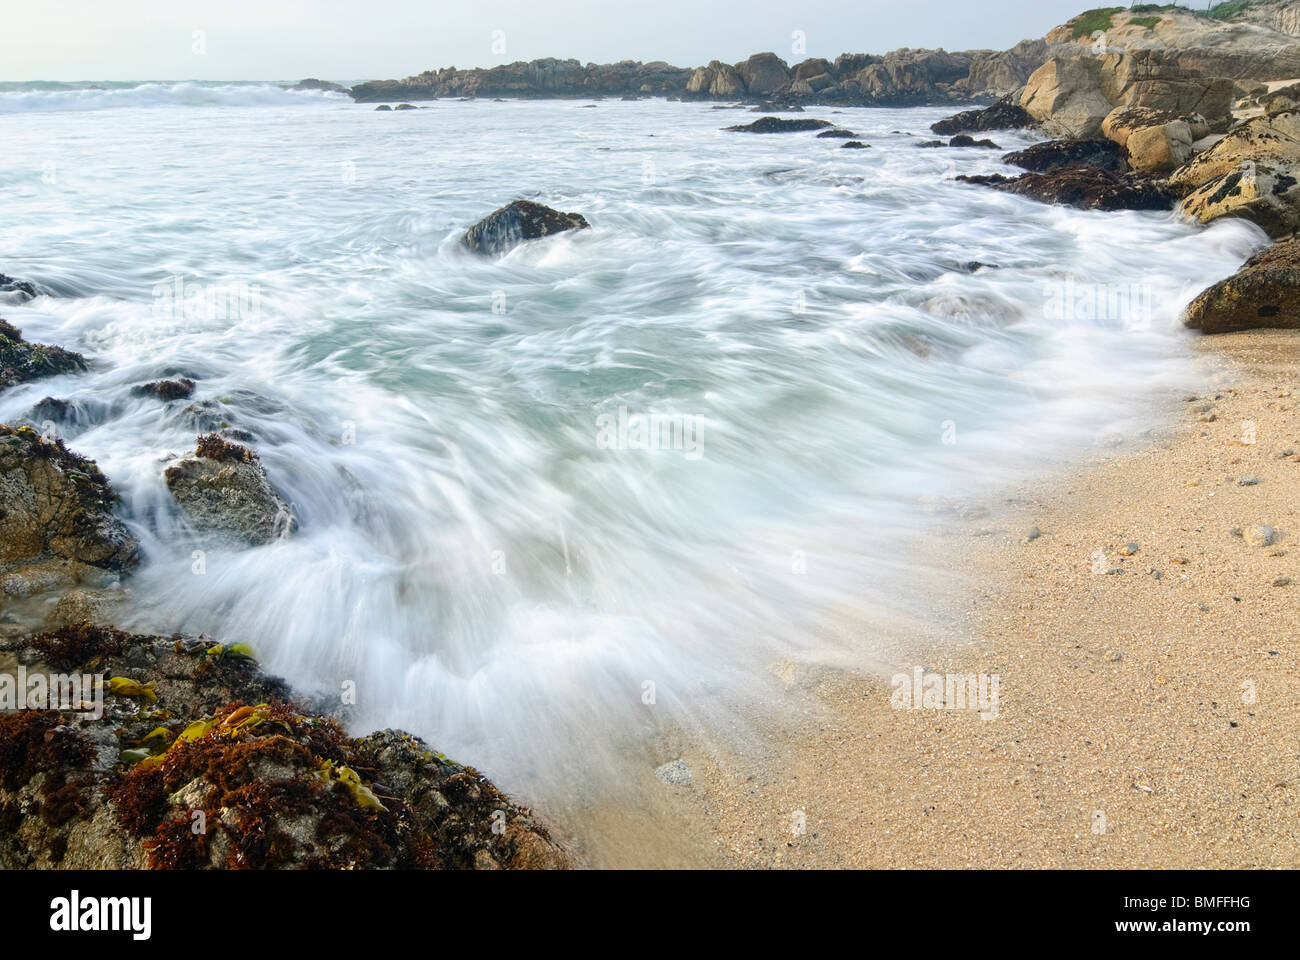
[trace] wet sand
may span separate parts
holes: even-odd
[[[895,652],[896,671],[998,677],[997,717],[984,720],[976,709],[895,709],[891,676],[811,667],[786,670],[773,695],[794,698],[809,719],[795,729],[768,729],[753,750],[685,749],[691,784],[658,784],[645,809],[605,835],[636,833],[643,849],[596,844],[588,853],[594,863],[792,868],[1219,867],[1300,868],[1300,333],[1277,331],[1207,338],[1196,345],[1213,374],[1208,392],[1176,399],[1177,419],[1134,452],[1104,456],[1051,482],[1029,481],[984,516],[961,522],[943,547],[972,593],[958,634],[931,649]],[[1275,542],[1259,543],[1254,527],[1273,526]]]

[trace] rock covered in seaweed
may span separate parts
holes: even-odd
[[[525,200],[516,200],[498,209],[470,228],[462,237],[462,244],[479,253],[486,254],[504,253],[525,240],[536,239],[571,230],[587,229],[590,225],[581,214],[561,212],[541,204]]]
[[[1047,173],[1057,169],[1079,165],[1097,167],[1116,172],[1127,170],[1120,146],[1111,140],[1095,138],[1091,139],[1053,140],[1036,143],[1022,150],[1007,153],[1002,157],[1002,161],[1036,173]]]
[[[409,734],[388,730],[352,740],[334,718],[293,699],[282,681],[266,676],[244,650],[195,637],[135,635],[85,623],[3,645],[28,670],[48,668],[110,681],[100,717],[90,710],[26,709],[0,716],[0,869],[442,868],[446,869],[563,868],[573,864],[529,811],[510,801],[477,771],[448,759]]]
[[[961,112],[931,125],[932,132],[947,136],[967,132],[981,132],[1004,129],[1022,129],[1035,127],[1036,122],[1010,95],[1000,99],[989,107],[969,110]]]
[[[43,439],[33,428],[0,425],[0,589],[11,595],[26,596],[53,587],[100,580],[134,566],[138,559],[138,544],[112,511],[116,498],[108,482],[95,463],[68,450],[61,441]]]
[[[1195,298],[1183,314],[1183,322],[1187,327],[1206,333],[1220,333],[1257,328],[1300,328],[1300,240],[1288,240],[1276,244],[1252,256],[1237,273],[1211,286]]]
[[[164,476],[167,487],[188,521],[204,536],[229,544],[263,545],[281,538],[297,528],[289,507],[272,486],[260,461],[251,450],[214,434],[200,437],[194,455],[175,462],[166,469]]]
[[[79,354],[56,347],[30,343],[23,338],[21,331],[0,318],[0,389],[44,377],[84,371],[87,367],[85,360]]]
[[[1098,167],[1072,166],[1041,173],[1029,172],[1013,179],[1001,175],[977,176],[958,176],[957,180],[979,185],[1045,202],[1105,211],[1126,210],[1169,210],[1177,200],[1176,196],[1163,181],[1132,174],[1121,174]]]
[[[833,127],[828,121],[811,118],[784,118],[773,116],[765,116],[749,124],[737,125],[726,127],[727,131],[765,134],[807,131]]]

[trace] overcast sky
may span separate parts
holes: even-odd
[[[484,66],[548,56],[598,62],[663,59],[680,66],[697,66],[715,58],[733,63],[753,52],[772,50],[789,61],[802,59],[792,35],[801,30],[808,56],[832,58],[842,52],[883,52],[900,47],[1007,48],[1025,37],[1038,37],[1089,5],[1083,0],[654,0],[632,4],[608,0],[282,0],[7,0],[0,40],[0,80],[295,79],[310,76],[341,81],[401,77],[442,66]]]

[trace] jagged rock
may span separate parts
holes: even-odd
[[[108,481],[94,462],[70,452],[61,441],[44,439],[29,427],[13,428],[0,424],[0,591],[13,595],[26,596],[61,586],[97,581],[106,573],[127,570],[138,561],[138,544],[111,511],[116,499]]]
[[[1195,298],[1183,314],[1183,323],[1190,328],[1206,333],[1219,333],[1258,328],[1300,328],[1300,240],[1289,240],[1278,243],[1252,256],[1237,273],[1211,286]]]
[[[1113,210],[1168,210],[1177,199],[1164,182],[1139,175],[1117,173],[1100,167],[1072,166],[1053,170],[1047,173],[1027,173],[1013,179],[1000,175],[982,176],[958,176],[956,180],[984,186],[1046,202],[1067,205],[1082,209]]]
[[[1070,166],[1093,166],[1116,172],[1124,172],[1125,163],[1118,145],[1107,139],[1046,140],[1022,150],[1008,153],[1002,157],[1003,162],[1035,172],[1044,173]]]
[[[728,131],[747,132],[763,134],[807,131],[833,127],[828,121],[810,118],[800,118],[790,119],[771,116],[766,116],[749,124],[729,126],[723,129]]]
[[[1102,121],[1114,107],[1101,91],[1101,62],[1094,57],[1052,57],[1031,75],[1021,96],[1020,106],[1051,135],[1072,139],[1095,139],[1100,134]]]
[[[447,758],[409,734],[391,729],[352,740],[333,717],[296,699],[282,681],[264,674],[244,649],[201,638],[136,635],[84,623],[3,644],[24,667],[50,666],[70,674],[120,678],[98,718],[90,711],[28,709],[0,715],[0,859],[1,868],[131,869],[346,868],[522,869],[570,867],[573,861],[529,811],[508,799],[477,771]]]
[[[979,132],[1002,129],[1023,129],[1032,127],[1037,123],[1026,111],[1009,97],[1004,97],[989,107],[961,112],[931,125],[931,129],[934,133],[948,136],[969,131]]]
[[[59,374],[84,371],[87,367],[85,360],[79,354],[56,347],[30,343],[23,339],[21,331],[0,318],[0,389],[21,383]]]
[[[516,200],[490,214],[466,232],[461,242],[474,251],[485,254],[503,253],[526,240],[536,239],[562,232],[590,228],[582,214],[561,212],[531,201]]]
[[[1300,227],[1300,115],[1289,113],[1270,117],[1257,117],[1247,121],[1170,175],[1170,183],[1187,194],[1181,206],[1185,214],[1203,223],[1226,216],[1239,217],[1253,221],[1275,238],[1286,236]]]
[[[271,485],[260,461],[251,450],[213,434],[200,438],[194,455],[172,463],[164,472],[166,485],[186,518],[203,536],[227,544],[262,545],[282,538],[296,529],[296,522],[288,506]]]

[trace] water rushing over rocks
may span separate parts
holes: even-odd
[[[957,174],[1016,173],[988,150],[914,149],[943,109],[823,111],[873,147],[859,152],[809,132],[750,138],[727,132],[707,104],[437,103],[399,118],[319,93],[282,91],[267,102],[4,115],[2,268],[56,294],[4,303],[3,315],[33,341],[78,351],[90,366],[0,392],[0,421],[14,424],[65,409],[55,427],[75,451],[95,459],[122,498],[119,511],[141,549],[128,628],[150,633],[206,631],[228,642],[256,640],[269,668],[319,698],[355,690],[355,727],[403,726],[532,800],[614,785],[630,763],[649,772],[666,761],[655,736],[686,722],[733,733],[744,710],[773,706],[772,663],[799,658],[871,666],[899,631],[944,630],[934,585],[955,574],[928,569],[915,546],[936,513],[1086,445],[1124,441],[1150,424],[1152,398],[1191,379],[1177,316],[1206,282],[1228,274],[1263,238],[1242,221],[1195,229],[1168,212],[1103,213],[1056,208],[954,181]],[[167,467],[210,431],[238,432],[298,524],[294,535],[245,549],[199,542],[167,487]],[[582,214],[591,227],[522,244],[497,259],[473,256],[459,239],[485,213],[518,196]],[[160,380],[196,385],[187,397],[141,392]],[[1033,134],[1001,131],[1005,150],[1029,147]],[[627,424],[602,443],[601,422]]]

